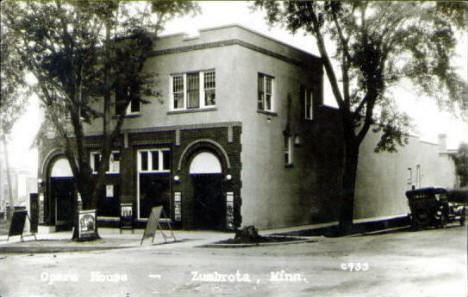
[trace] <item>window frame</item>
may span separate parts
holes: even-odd
[[[275,97],[274,95],[275,91],[274,92],[275,86],[275,77],[264,73],[258,72],[257,77],[257,110],[264,112],[269,112],[273,113],[275,109],[275,105],[274,101]],[[270,108],[266,108],[267,102],[267,95],[271,96],[270,97],[270,103],[269,101]],[[268,85],[268,81],[270,81],[270,85]],[[270,90],[268,91],[268,86]]]
[[[195,110],[212,109],[216,107],[216,73],[215,69],[209,69],[207,70],[193,71],[189,71],[181,73],[174,73],[170,75],[169,84],[170,102],[169,111],[188,111]],[[198,74],[198,106],[189,107],[189,94],[188,82],[189,84],[188,76],[193,75]],[[214,87],[210,88],[205,88],[205,75],[213,72],[214,82],[213,80]],[[174,79],[178,77],[182,77],[182,90],[175,92],[174,89]],[[214,91],[214,104],[207,104],[206,91]],[[175,108],[175,94],[179,94],[183,93],[182,103],[180,107]]]
[[[120,151],[118,150],[112,150],[109,159],[108,169],[106,170],[105,174],[120,174]],[[97,168],[95,168],[95,160],[94,156],[99,156],[99,162],[101,161],[102,157],[101,152],[97,151],[90,151],[90,165],[92,172],[93,175],[98,174]],[[117,161],[114,160],[114,154],[118,154],[119,156],[119,160]],[[118,162],[117,166],[118,170],[114,170],[114,165],[117,164]]]
[[[160,148],[144,148],[136,150],[136,170],[137,178],[136,191],[137,195],[136,199],[137,215],[137,220],[143,221],[147,221],[149,219],[141,217],[140,209],[140,205],[141,201],[140,200],[141,196],[140,189],[140,174],[171,174],[171,164],[169,161],[169,169],[164,169],[163,151],[167,151],[172,154],[171,148],[167,147],[162,147]],[[152,170],[152,158],[150,157],[150,153],[155,151],[159,151],[158,156],[159,169],[163,167],[163,170]],[[148,162],[147,166],[148,170],[141,170],[141,152],[147,152],[148,154],[147,162]]]
[[[137,115],[141,114],[141,103],[139,99],[137,98],[130,98],[130,99],[125,107],[122,107],[122,109],[125,113],[125,116],[132,115]],[[117,91],[119,90],[115,90],[114,95],[114,105],[115,103],[114,113],[116,116],[120,115],[119,112],[118,100]],[[138,107],[136,111],[132,111],[132,108],[134,104]],[[129,95],[130,91],[130,87],[127,87],[127,92]]]
[[[141,113],[141,104],[140,100],[136,98],[132,98],[128,103],[128,104],[125,111],[126,112],[125,115],[136,115]],[[132,108],[134,104],[136,104],[138,108],[137,109],[139,110],[133,111],[132,112]]]
[[[137,150],[137,172],[138,174],[153,173],[170,173],[171,171],[170,164],[169,162],[169,167],[168,169],[164,169],[164,156],[163,152],[165,151],[171,153],[171,149],[169,148],[152,148],[150,149],[141,149]],[[147,170],[142,170],[142,166],[141,154],[142,152],[146,152],[148,153],[147,162]],[[153,169],[153,160],[150,153],[158,151],[158,169]]]
[[[314,118],[314,113],[313,115],[314,107],[314,94],[313,90],[307,89],[309,88],[304,88],[303,98],[304,110],[304,119],[307,120],[313,120]],[[309,106],[308,104],[309,102]]]
[[[294,163],[294,137],[291,135],[286,135],[284,138],[284,158],[285,166],[286,168],[290,168],[293,167]]]

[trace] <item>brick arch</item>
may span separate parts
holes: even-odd
[[[227,153],[223,147],[218,143],[210,139],[200,139],[194,141],[187,145],[182,153],[178,163],[177,171],[181,171],[183,165],[188,163],[186,162],[191,159],[194,154],[202,150],[206,150],[211,152],[215,154],[219,159],[224,170],[231,168],[231,164]]]
[[[56,160],[61,157],[65,157],[65,156],[64,152],[60,149],[54,149],[47,154],[42,163],[42,165],[40,168],[40,175],[42,178],[46,178],[46,175],[48,175],[48,170],[50,169],[50,165]]]

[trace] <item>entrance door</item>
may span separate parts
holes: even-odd
[[[222,174],[194,174],[192,176],[194,188],[194,228],[208,230],[221,230],[225,229],[225,205],[222,193]]]
[[[166,174],[140,174],[139,179],[139,184],[140,186],[139,191],[140,197],[139,195],[140,218],[148,218],[151,212],[152,207],[159,206],[163,206],[164,211],[166,216],[170,216],[170,176]]]
[[[217,156],[210,152],[206,151],[201,151],[192,160],[190,165],[189,172],[192,178],[193,188],[193,202],[194,228],[199,229],[221,230],[225,229],[225,219],[226,213],[225,200],[223,196],[222,184],[223,178],[221,164]]]
[[[74,203],[73,205],[74,195],[74,187],[73,178],[69,177],[51,177],[51,196],[53,204],[54,209],[56,230],[71,230],[73,225]]]

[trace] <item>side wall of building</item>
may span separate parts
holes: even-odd
[[[317,157],[320,152],[319,106],[321,102],[322,68],[313,64],[299,65],[244,48],[235,51],[237,64],[234,69],[234,76],[240,78],[237,82],[236,101],[241,107],[241,120],[244,124],[242,139],[242,205],[241,211],[244,225],[254,225],[261,229],[304,224],[321,220],[328,215],[319,191],[318,172],[320,162]],[[259,73],[273,77],[273,112],[265,112],[257,110],[257,77]],[[301,89],[314,90],[314,120],[304,120],[303,108],[304,100]],[[289,135],[298,139],[292,150],[292,165],[287,167],[285,160],[285,139]]]
[[[439,145],[421,141],[415,137],[409,137],[409,142],[406,146],[398,147],[398,153],[391,153],[385,152],[377,153],[373,151],[380,135],[370,132],[361,146],[356,184],[355,211],[354,215],[355,219],[386,216],[403,215],[407,214],[409,210],[405,194],[413,185],[417,188],[423,187],[436,186],[451,188],[455,186],[456,180],[454,163],[448,154],[441,150]]]

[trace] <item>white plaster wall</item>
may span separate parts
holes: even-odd
[[[447,154],[440,154],[438,145],[420,141],[417,137],[410,137],[408,145],[398,148],[398,153],[374,153],[375,145],[380,135],[370,132],[361,146],[356,185],[354,218],[366,218],[407,214],[409,210],[405,193],[412,186],[408,184],[408,168],[412,168],[413,184],[416,184],[416,167],[420,164],[421,178],[421,187],[437,186],[450,188],[454,187],[456,181],[454,163]]]
[[[302,103],[299,97],[301,84],[311,87],[313,81],[310,72],[291,64],[241,47],[236,53],[237,68],[239,80],[237,84],[239,90],[243,90],[243,94],[239,96],[238,101],[242,108],[241,118],[243,124],[241,161],[243,165],[241,174],[242,182],[242,196],[243,202],[241,210],[244,225],[254,225],[260,228],[265,228],[303,224],[309,222],[311,217],[312,203],[314,193],[312,187],[315,177],[311,170],[307,171],[302,167],[311,167],[312,158],[307,157],[311,152],[305,147],[295,147],[295,163],[293,168],[285,168],[284,155],[284,139],[283,132],[286,126],[287,118],[287,100],[288,92],[292,100],[292,113],[296,113]],[[271,115],[257,112],[257,77],[259,71],[274,77],[274,111],[278,115]]]

